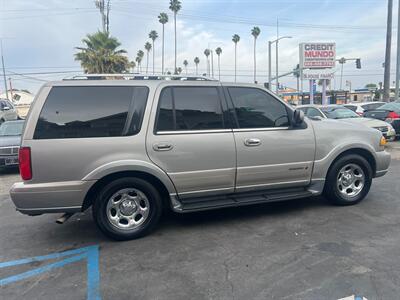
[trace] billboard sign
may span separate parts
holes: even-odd
[[[300,43],[300,67],[304,69],[313,69],[334,68],[336,60],[336,43]]]

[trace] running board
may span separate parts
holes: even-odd
[[[313,193],[303,188],[292,188],[290,189],[268,190],[253,192],[247,192],[231,194],[203,197],[180,199],[181,206],[180,211],[183,212],[188,212],[206,210],[228,207],[232,207],[255,204],[273,202],[302,198],[311,197]]]

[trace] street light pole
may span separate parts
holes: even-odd
[[[276,94],[278,94],[279,90],[279,53],[278,42],[282,39],[288,38],[286,39],[293,38],[290,36],[285,36],[281,37],[276,39],[276,40],[267,42],[269,43],[269,80],[270,90],[272,81],[271,74],[272,73],[271,68],[271,45],[274,43],[276,43]]]
[[[270,41],[268,41],[268,64],[269,68],[268,73],[268,84],[270,91],[272,88],[272,57],[271,53],[272,49],[272,42]]]
[[[9,100],[7,89],[7,84],[5,71],[5,67],[3,53],[3,48],[2,39],[0,39],[1,56],[2,66],[3,76],[5,91],[6,98]]]

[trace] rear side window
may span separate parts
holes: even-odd
[[[236,87],[230,87],[228,90],[234,105],[237,118],[239,124],[239,128],[259,128],[282,127],[286,127],[290,125],[287,111],[285,105],[269,94],[262,90],[256,88]]]
[[[344,107],[345,107],[355,112],[356,112],[357,108],[357,106],[349,105],[344,105]]]
[[[113,86],[66,86],[64,87],[53,87],[48,96],[43,107],[37,123],[34,135],[34,139],[52,139],[75,138],[106,137],[111,137],[131,135],[139,133],[149,90],[145,87]]]
[[[158,115],[156,123],[156,131],[202,130],[219,129],[224,129],[224,124],[221,101],[217,87],[167,87],[162,90],[159,102]]]

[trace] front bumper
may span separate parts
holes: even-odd
[[[11,188],[10,193],[11,198],[17,210],[24,214],[32,215],[36,215],[44,213],[75,212],[81,211],[82,205],[85,197],[88,191],[95,181],[69,181],[67,182],[58,182],[33,184],[22,182],[15,183]]]
[[[388,171],[390,165],[391,159],[391,154],[386,151],[379,151],[381,152],[376,152],[376,170],[374,176],[375,178],[378,177],[384,176]]]

